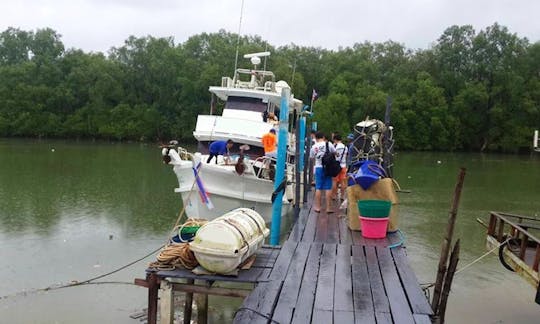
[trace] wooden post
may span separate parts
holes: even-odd
[[[449,215],[448,224],[445,238],[444,238],[441,249],[441,254],[439,262],[436,283],[435,281],[434,293],[431,305],[435,315],[437,314],[439,302],[440,302],[441,291],[447,267],[446,266],[453,235],[454,228],[460,199],[463,186],[466,169],[461,167],[456,185],[451,208]]]
[[[186,324],[190,324],[191,322],[192,309],[193,297],[193,293],[186,293],[185,299],[184,310],[184,318],[183,323]],[[187,284],[189,285],[193,285],[194,283],[194,279],[187,279]]]
[[[197,307],[197,323],[200,324],[207,324],[208,318],[208,294],[195,294],[195,300]]]
[[[162,280],[160,283],[160,324],[173,324],[174,316],[174,296],[172,288],[170,283],[166,280]]]
[[[147,274],[148,290],[148,324],[157,324],[157,311],[158,293],[159,285],[157,275],[152,272]]]
[[[540,244],[537,243],[536,250],[535,259],[534,257],[533,266],[533,270],[537,272],[539,271],[540,255]]]
[[[459,260],[460,246],[460,240],[458,239],[454,246],[451,254],[447,273],[446,274],[443,287],[441,301],[440,300],[438,319],[439,317],[439,323],[443,324],[445,319],[445,315],[446,307],[453,279],[457,266]]]

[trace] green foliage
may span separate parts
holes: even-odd
[[[64,48],[60,34],[49,28],[27,31],[10,27],[0,34],[0,136],[102,138],[118,140],[140,140],[191,139],[198,114],[208,112],[211,98],[207,87],[220,83],[221,76],[232,76],[235,65],[236,47],[238,42],[239,67],[249,67],[242,54],[269,50],[273,54],[264,66],[276,74],[277,79],[288,82],[295,96],[310,104],[312,89],[316,89],[320,96],[313,106],[314,118],[323,132],[349,133],[355,124],[367,117],[383,119],[388,95],[393,98],[392,122],[395,127],[396,148],[411,150],[451,150],[520,152],[529,149],[531,133],[540,126],[540,43],[533,43],[512,33],[505,27],[496,23],[478,32],[468,25],[448,27],[430,49],[413,51],[398,43],[390,41],[379,43],[364,42],[334,51],[319,48],[290,45],[275,48],[257,36],[243,36],[238,40],[238,35],[224,31],[196,35],[177,45],[172,38],[129,37],[122,46],[111,48],[108,55]]]

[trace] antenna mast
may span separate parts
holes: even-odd
[[[240,17],[238,31],[237,43],[236,50],[235,65],[233,73],[234,78],[236,78],[236,72],[238,61],[239,50],[240,36],[242,21],[244,5],[244,0],[242,0],[241,7]]]

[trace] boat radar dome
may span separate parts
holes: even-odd
[[[290,87],[286,81],[281,80],[276,82],[275,87],[277,93],[281,94],[283,88],[290,88]]]

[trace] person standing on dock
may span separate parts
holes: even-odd
[[[270,131],[264,135],[262,137],[261,141],[263,145],[265,156],[276,158],[277,156],[277,138],[275,129],[270,129]]]
[[[318,131],[315,135],[316,143],[312,147],[310,153],[310,158],[315,158],[315,198],[313,207],[315,212],[320,212],[321,208],[322,192],[325,191],[326,205],[326,213],[333,213],[331,206],[331,202],[332,176],[326,176],[323,169],[322,160],[328,147],[329,153],[335,154],[336,150],[332,143],[327,142],[323,133]]]
[[[338,189],[340,192],[340,196],[341,200],[344,200],[346,187],[347,187],[347,164],[348,148],[342,142],[342,137],[338,134],[334,134],[333,139],[336,151],[336,160],[340,163],[341,169],[340,173],[335,177],[333,178],[332,199],[337,199]]]
[[[224,140],[212,142],[209,147],[209,156],[206,163],[210,163],[214,156],[216,159],[216,165],[218,162],[218,155],[229,155],[229,151],[232,147],[234,143],[230,138],[229,140],[225,141]]]

